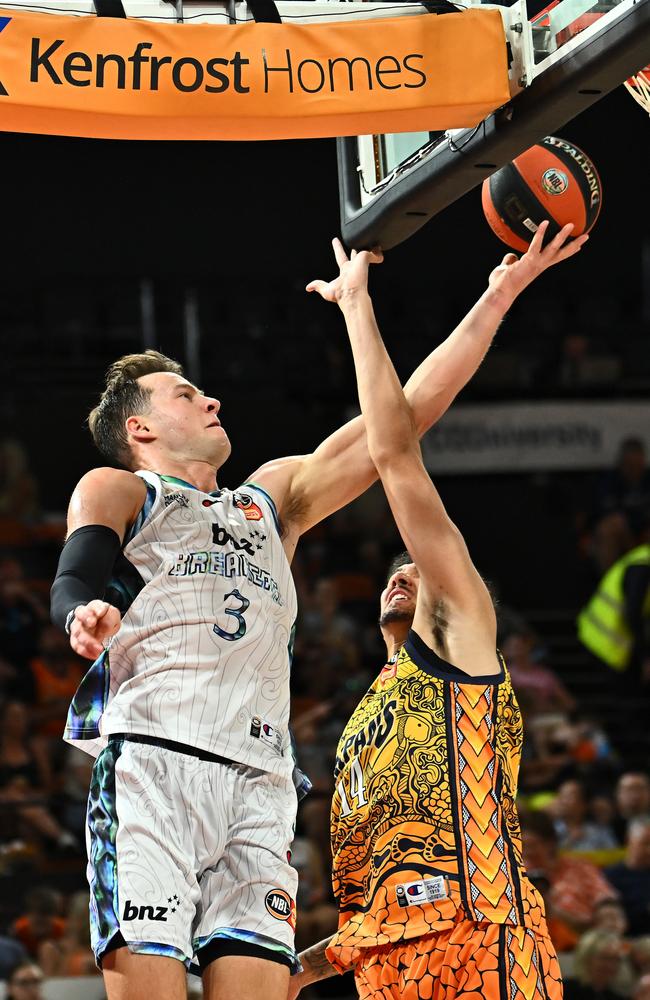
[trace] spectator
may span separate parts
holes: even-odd
[[[49,977],[63,976],[68,977],[86,976],[99,974],[91,948],[90,939],[88,892],[80,892],[71,897],[65,933],[58,939],[45,939],[39,949],[39,960],[44,973]]]
[[[76,847],[75,839],[62,828],[48,810],[46,800],[50,779],[48,763],[43,747],[37,741],[30,741],[28,734],[28,711],[25,705],[16,701],[8,701],[0,711],[0,806],[4,806],[5,819],[15,820],[19,827],[19,834],[28,838],[43,838],[62,850]]]
[[[95,759],[88,754],[72,746],[67,746],[63,760],[63,775],[59,798],[60,808],[58,814],[64,827],[81,842],[84,842],[88,794]]]
[[[29,469],[27,454],[22,445],[14,439],[6,437],[0,439],[0,517],[20,521],[30,520],[38,513],[38,490],[36,481]]]
[[[25,901],[26,912],[13,923],[12,934],[23,946],[31,958],[37,960],[43,944],[47,941],[59,942],[63,937],[66,930],[66,922],[60,915],[60,899],[59,894],[49,888],[37,888],[27,894]]]
[[[618,846],[612,831],[587,821],[588,803],[583,785],[578,780],[572,779],[564,782],[560,787],[553,805],[553,811],[560,848],[564,850],[578,852],[609,850]]]
[[[624,938],[627,931],[627,920],[625,911],[619,899],[615,898],[609,898],[603,900],[596,905],[594,912],[594,916],[593,927],[604,930],[610,931]]]
[[[555,674],[535,657],[535,637],[529,629],[510,633],[503,645],[503,653],[517,696],[521,696],[528,707],[527,716],[570,712],[575,703],[572,697]]]
[[[578,616],[578,637],[591,654],[621,675],[622,685],[618,686],[638,703],[638,682],[650,686],[650,520],[646,520],[643,543],[629,550],[610,567],[602,578],[594,594]]]
[[[614,768],[615,759],[607,735],[601,727],[591,719],[579,716],[572,721],[558,716],[537,716],[527,731],[528,738],[524,745],[524,757],[522,765],[522,787],[527,791],[546,790],[559,787],[561,783],[578,775],[588,777],[596,771],[599,781]]]
[[[630,956],[634,967],[638,976],[642,976],[650,974],[650,936],[645,936],[632,940],[630,950]]]
[[[614,829],[620,844],[625,844],[630,823],[638,819],[650,820],[650,778],[644,772],[629,771],[622,774],[617,783],[615,795],[616,813],[613,822]]]
[[[639,980],[633,994],[633,1000],[650,1000],[650,973],[645,973]]]
[[[598,929],[587,932],[581,939],[575,951],[575,979],[570,979],[565,982],[565,1000],[618,1000],[621,994],[616,991],[616,983],[620,974],[624,951],[623,943],[618,935],[606,930]]]
[[[0,935],[0,981],[7,980],[11,974],[19,965],[28,961],[28,957],[26,951],[20,943],[13,939],[4,935]]]
[[[291,863],[298,872],[299,878],[297,898],[296,902],[298,914],[296,937],[298,951],[334,933],[338,923],[338,909],[330,899],[329,873],[326,875],[322,857],[316,843],[307,837],[298,835],[294,839],[291,849]]]
[[[36,652],[36,643],[40,627],[49,621],[49,613],[46,606],[27,584],[22,566],[17,560],[10,558],[0,560],[0,655],[18,668],[26,668],[29,659]]]
[[[546,666],[538,661],[534,656],[535,638],[530,630],[512,632],[504,642],[502,651],[510,673],[516,694],[523,695],[528,706],[527,716],[554,713],[563,714],[572,710],[575,703],[572,697],[553,672]]]
[[[630,824],[627,842],[626,855],[623,862],[605,869],[605,874],[608,880],[620,895],[629,924],[629,933],[633,937],[650,933],[650,821],[639,819]]]
[[[585,860],[560,856],[558,852],[558,838],[552,818],[543,812],[530,812],[521,814],[524,865],[533,879],[543,878],[548,881],[548,919],[551,936],[555,941],[557,933],[562,933],[563,944],[575,944],[580,933],[591,927],[594,921],[597,905],[604,900],[616,896],[616,891],[593,864]]]
[[[7,980],[7,987],[5,996],[6,1000],[44,1000],[41,988],[44,977],[42,972],[36,963],[27,961],[21,963],[14,968]]]
[[[598,484],[595,505],[594,553],[600,573],[604,573],[626,552],[636,544],[644,521],[650,512],[650,470],[647,465],[645,446],[640,439],[631,437],[621,442],[615,468],[604,474]]]
[[[40,735],[59,740],[62,734],[70,702],[78,687],[84,672],[79,661],[71,652],[68,637],[52,624],[43,627],[38,644],[38,655],[30,661],[30,667],[34,682],[35,707],[34,716],[37,731]]]

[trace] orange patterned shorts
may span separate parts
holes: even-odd
[[[562,1000],[563,990],[559,964],[550,939],[524,927],[463,921],[450,930],[432,935],[368,950],[355,969],[355,978],[360,1000]]]

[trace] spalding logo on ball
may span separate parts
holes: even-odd
[[[598,217],[602,201],[602,188],[599,176],[593,164],[583,151],[568,141],[556,137],[548,136],[482,182],[482,203],[486,218],[494,233],[507,245],[513,249],[525,252],[540,223],[548,218],[550,224],[545,239],[545,244],[556,235],[565,224],[574,223],[573,237],[588,233],[593,227]]]

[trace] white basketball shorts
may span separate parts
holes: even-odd
[[[104,953],[125,945],[133,952],[172,956],[189,966],[195,956],[201,969],[222,955],[249,955],[287,964],[294,972],[299,967],[294,948],[295,904],[298,876],[288,860],[296,812],[296,794],[292,780],[236,763],[203,758],[210,756],[168,741],[140,742],[142,736],[113,737],[96,760],[90,789],[87,832],[92,946],[99,964]]]

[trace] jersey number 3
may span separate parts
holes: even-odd
[[[239,591],[235,589],[224,596],[224,601],[231,597],[236,598],[240,603],[239,608],[225,608],[225,614],[234,617],[237,623],[237,629],[233,632],[226,631],[216,624],[213,627],[213,632],[226,640],[231,641],[237,640],[242,638],[246,632],[247,627],[244,615],[250,604],[250,601],[241,595]]]

